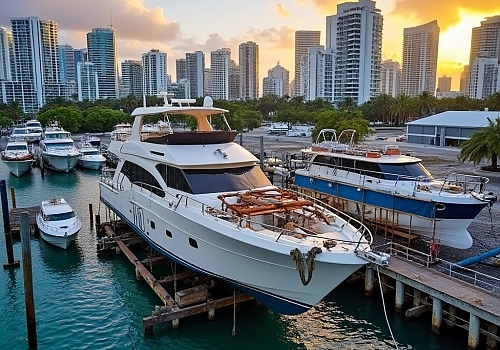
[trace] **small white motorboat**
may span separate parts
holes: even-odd
[[[4,151],[1,154],[2,161],[6,164],[12,174],[19,177],[28,172],[32,168],[32,164],[34,160],[34,155],[29,151],[28,143],[24,140],[15,140],[9,140]]]
[[[78,148],[81,154],[78,160],[78,165],[84,168],[96,170],[102,168],[106,162],[106,158],[102,154],[99,149],[93,146],[89,142],[81,142]]]
[[[75,214],[70,205],[62,198],[54,198],[47,201],[42,201],[41,209],[37,216],[36,220],[40,235],[46,242],[55,246],[65,249],[75,240],[82,226],[81,220]]]

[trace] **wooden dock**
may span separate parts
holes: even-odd
[[[438,334],[443,323],[450,327],[459,327],[468,330],[468,349],[478,349],[480,335],[486,336],[487,349],[495,349],[500,338],[498,334],[498,326],[500,326],[500,295],[466,282],[460,278],[468,278],[476,284],[488,284],[495,291],[500,290],[500,280],[494,278],[480,283],[479,279],[487,276],[471,275],[471,270],[464,272],[456,271],[453,264],[442,261],[436,264],[444,264],[444,270],[449,271],[449,275],[432,268],[420,257],[411,256],[408,249],[401,251],[392,250],[390,264],[385,267],[367,266],[365,276],[365,294],[369,295],[373,294],[376,276],[380,276],[379,284],[384,292],[395,291],[395,306],[396,312],[404,312],[407,318],[416,317],[426,312],[432,312],[431,330]],[[405,310],[406,301],[412,301],[412,305]],[[469,315],[464,318],[458,317],[458,313]]]
[[[217,299],[211,299],[209,291],[217,286],[218,282],[213,278],[190,271],[186,271],[156,278],[151,272],[153,265],[173,263],[165,257],[160,256],[147,259],[139,260],[129,247],[136,245],[145,245],[144,240],[122,225],[115,231],[112,226],[116,226],[109,223],[105,223],[100,226],[100,231],[106,235],[97,245],[98,253],[103,254],[124,254],[135,267],[136,278],[145,281],[159,297],[163,304],[162,306],[157,306],[148,317],[143,317],[143,325],[146,332],[151,333],[154,325],[171,322],[173,328],[179,328],[179,319],[206,312],[210,320],[214,319],[216,309],[233,305],[235,312],[237,304],[254,299],[246,294],[233,289],[231,294]],[[189,287],[181,290],[174,289],[174,298],[169,294],[165,287],[169,283],[176,283],[181,282]]]
[[[27,211],[29,215],[29,226],[36,230],[37,225],[36,224],[36,216],[40,210],[40,206],[33,206],[31,207],[17,208],[13,208],[9,211],[10,231],[11,233],[16,235],[20,233],[20,213]]]

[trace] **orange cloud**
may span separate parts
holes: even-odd
[[[279,15],[286,18],[290,17],[290,13],[286,8],[284,4],[280,2],[277,2],[275,5],[277,11]]]
[[[252,39],[258,43],[265,43],[269,44],[275,48],[280,49],[290,49],[294,48],[294,37],[295,29],[287,26],[284,26],[280,28],[276,28],[272,27],[261,29],[251,28],[249,31],[249,35]]]

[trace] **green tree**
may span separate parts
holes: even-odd
[[[395,125],[404,125],[407,121],[410,116],[415,115],[415,104],[413,99],[407,95],[401,93],[397,98],[393,100],[391,107],[391,115],[396,117]]]
[[[4,109],[4,111],[5,115],[11,119],[11,120],[16,121],[20,119],[23,114],[23,112],[18,101],[10,101],[7,105],[6,109]]]
[[[315,140],[322,129],[335,129],[338,137],[343,130],[350,129],[356,130],[353,141],[356,143],[364,139],[365,135],[370,134],[373,132],[367,120],[362,118],[362,114],[360,110],[351,111],[345,110],[326,110],[319,113],[317,119],[317,123],[313,131],[313,140]]]
[[[11,119],[7,117],[0,111],[0,127],[3,127],[1,128],[12,126],[13,122],[12,119]]]
[[[122,123],[131,122],[131,119],[129,115],[121,111],[116,110],[99,106],[95,106],[87,109],[83,113],[83,117],[82,130],[86,132],[104,132],[112,130],[115,125]]]
[[[342,110],[352,111],[353,110],[358,109],[358,107],[357,103],[355,99],[351,97],[346,97],[338,104],[338,108]]]
[[[459,159],[462,163],[467,160],[476,164],[480,163],[484,159],[491,161],[491,167],[493,170],[497,170],[498,161],[498,157],[500,154],[500,117],[493,121],[488,117],[488,126],[472,134],[469,140],[464,141],[460,145],[461,151],[460,149]]]
[[[57,107],[52,109],[47,110],[39,115],[38,119],[42,125],[48,125],[52,123],[56,122],[63,128],[68,131],[72,133],[78,132],[83,122],[82,112],[74,107]]]
[[[487,107],[491,110],[496,111],[500,111],[500,92],[498,92],[494,94],[490,96],[489,96],[486,102]]]
[[[428,91],[424,91],[417,97],[419,115],[422,119],[422,117],[426,117],[434,113],[434,111],[437,105],[437,99]]]

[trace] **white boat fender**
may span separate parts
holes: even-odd
[[[296,263],[296,267],[299,272],[299,274],[301,281],[304,286],[307,286],[310,282],[312,278],[313,272],[315,268],[315,263],[314,259],[316,255],[322,252],[322,249],[318,247],[313,247],[306,255],[305,262],[302,252],[297,248],[290,251],[290,255],[295,262]],[[307,266],[307,271],[308,275],[306,280],[305,276],[305,270]]]

